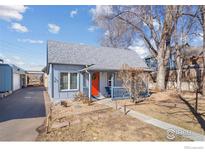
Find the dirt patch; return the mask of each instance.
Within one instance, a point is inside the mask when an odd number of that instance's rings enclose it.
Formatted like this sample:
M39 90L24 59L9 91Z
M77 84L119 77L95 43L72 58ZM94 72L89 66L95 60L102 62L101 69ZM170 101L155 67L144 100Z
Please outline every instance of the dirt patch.
M53 109L54 112L52 120L49 122L52 124L65 124L65 126L58 128L52 127L48 133L44 132L40 133L37 139L39 141L167 141L167 137L166 131L161 129L145 123L138 120L122 113L120 111L109 108L106 106L97 104L93 104L92 109L89 108L92 106L86 106L78 104L81 108L78 107L64 108L62 112L59 108L62 108L59 106L55 106ZM188 139L181 137L177 136L175 140L178 141L184 141ZM66 115L65 113L64 116L58 116L59 111L61 113L66 111Z
M69 107L65 107L59 104L52 106L52 118L54 122L56 119L60 119L68 116L81 114L86 113L92 112L98 110L99 110L110 108L104 105L101 105L94 103L87 105L88 104L84 104L80 102L70 101L69 103Z
M159 92L152 95L150 95L152 96L141 103L135 105L131 102L129 100L125 100L117 101L117 104L121 105L125 105L125 104L129 106L129 108L140 112L158 119L166 122L171 123L190 130L203 134L205 130L205 101L205 97L199 96L199 103L198 101L199 106L198 108L199 116L195 115L190 108L190 105L193 109L195 105L195 94L191 93L185 93L181 94L182 97L186 100L187 100L188 104L183 101L176 92L172 91L168 91L164 92Z

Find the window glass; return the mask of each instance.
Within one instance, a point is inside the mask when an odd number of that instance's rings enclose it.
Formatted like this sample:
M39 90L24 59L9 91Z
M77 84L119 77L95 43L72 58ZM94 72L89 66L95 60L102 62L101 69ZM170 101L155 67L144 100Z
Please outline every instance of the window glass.
M70 73L70 89L77 89L77 73Z
M60 89L63 90L68 89L68 73L60 73Z

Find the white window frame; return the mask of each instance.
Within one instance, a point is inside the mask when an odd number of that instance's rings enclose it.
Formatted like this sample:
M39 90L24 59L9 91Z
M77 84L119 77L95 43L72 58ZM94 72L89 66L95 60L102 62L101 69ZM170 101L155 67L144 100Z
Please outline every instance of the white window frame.
M63 92L66 91L78 91L79 89L79 73L76 72L60 72L59 75L59 85L60 83L59 88L59 90ZM68 77L68 89L61 89L60 86L61 88L60 84L61 86L61 79L60 81L61 75L61 73L67 73ZM74 74L75 73L77 74L77 89L70 89L70 74Z

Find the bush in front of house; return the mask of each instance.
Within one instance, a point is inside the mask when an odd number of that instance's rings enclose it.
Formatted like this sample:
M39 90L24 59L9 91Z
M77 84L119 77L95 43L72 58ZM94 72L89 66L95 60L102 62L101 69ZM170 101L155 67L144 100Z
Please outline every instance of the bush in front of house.
M82 92L78 92L80 93L75 94L74 99L74 101L83 102L81 103L86 104L91 105L92 101L84 94Z

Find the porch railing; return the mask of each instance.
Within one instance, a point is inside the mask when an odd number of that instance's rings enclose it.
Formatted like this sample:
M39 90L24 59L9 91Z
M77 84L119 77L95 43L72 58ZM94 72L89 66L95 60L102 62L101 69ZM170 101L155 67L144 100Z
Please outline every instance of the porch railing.
M121 87L113 87L112 90L112 99L123 99L130 98L130 94L125 88Z

